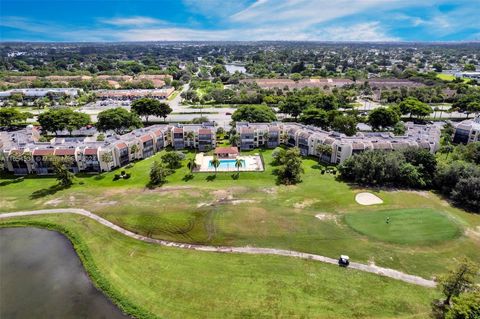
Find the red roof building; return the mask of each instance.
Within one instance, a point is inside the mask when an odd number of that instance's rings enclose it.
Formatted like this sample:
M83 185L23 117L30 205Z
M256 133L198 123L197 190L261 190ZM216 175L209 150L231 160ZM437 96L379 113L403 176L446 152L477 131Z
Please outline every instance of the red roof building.
M95 148L87 148L84 150L84 154L87 155L97 155L97 151L99 151Z
M239 152L237 147L217 147L214 152L215 155L221 158L234 158L238 156Z
M54 154L54 150L52 149L34 149L32 153L33 156L43 156L52 155Z
M57 149L54 151L54 155L59 156L74 156L75 154L75 149L71 148L67 149Z

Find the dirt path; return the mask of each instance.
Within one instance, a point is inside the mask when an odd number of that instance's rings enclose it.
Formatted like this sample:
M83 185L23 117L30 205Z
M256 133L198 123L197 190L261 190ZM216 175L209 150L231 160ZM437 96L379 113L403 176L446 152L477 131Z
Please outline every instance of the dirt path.
M62 209L51 209L28 211L23 211L0 214L0 219L15 217L37 215L49 214L70 213L85 216L94 220L105 226L110 228L129 237L146 242L158 244L164 246L210 252L231 253L260 254L285 256L318 261L336 265L338 264L336 259L331 258L319 255L288 250L270 248L244 247L216 246L211 246L180 243L155 239L136 234L130 231L120 227L101 217L83 209L73 208L64 208ZM349 267L358 270L392 278L401 281L426 287L435 287L436 283L432 280L428 280L418 276L411 275L392 269L379 267L374 265L368 265L359 263L351 262Z

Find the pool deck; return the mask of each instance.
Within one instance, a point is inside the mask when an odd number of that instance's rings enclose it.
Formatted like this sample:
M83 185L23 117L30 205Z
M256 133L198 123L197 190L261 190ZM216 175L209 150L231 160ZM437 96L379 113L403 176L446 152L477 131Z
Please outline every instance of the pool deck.
M241 171L239 172L252 171L264 171L263 163L260 155L257 154L253 155L249 155L243 156L241 155L237 157L245 162L245 166L240 167L240 170L233 165L231 167L218 167L216 172L234 172ZM215 172L215 168L211 167L209 165L213 158L213 156L209 155L204 155L204 153L200 153L196 155L195 161L198 167L197 172ZM237 158L219 158L220 161L225 160L234 160Z

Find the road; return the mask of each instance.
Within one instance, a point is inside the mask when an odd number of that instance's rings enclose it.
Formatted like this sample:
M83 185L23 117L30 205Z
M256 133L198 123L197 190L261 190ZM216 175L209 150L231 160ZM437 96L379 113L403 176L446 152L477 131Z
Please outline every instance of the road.
M107 227L133 239L156 244L163 246L194 250L199 251L225 253L239 253L259 255L276 255L317 261L337 265L338 263L336 259L319 255L288 250L269 248L251 247L213 246L189 244L155 239L136 234L130 231L118 226L103 218L86 210L77 208L65 208L61 209L50 209L4 213L0 214L0 219L25 216L49 214L63 214L67 213L85 216L94 220ZM422 278L422 277L411 275L392 269L352 262L351 262L348 268L350 268L391 278L408 283L431 288L436 286L435 281Z
M182 102L181 93L186 91L190 88L189 84L185 84L182 90L175 98L168 102L173 111L171 113L183 113L181 114L170 114L165 121L169 122L190 121L194 118L199 118L197 117L203 116L207 117L211 121L215 121L218 125L227 129L229 128L229 124L231 121L231 115L226 113L234 114L235 108L223 108L205 107L200 109L198 108L193 108L189 105L182 105L181 102Z

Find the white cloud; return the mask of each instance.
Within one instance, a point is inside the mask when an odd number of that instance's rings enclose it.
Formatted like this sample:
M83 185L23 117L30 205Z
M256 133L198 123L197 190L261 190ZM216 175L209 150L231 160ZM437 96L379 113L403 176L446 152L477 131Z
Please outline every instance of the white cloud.
M362 23L345 27L329 27L322 30L320 34L323 35L324 40L339 41L397 41L401 40L401 39L387 35L385 31L382 27L379 22L371 22L367 23Z
M173 40L293 40L306 41L310 40L323 41L397 41L402 39L391 35L391 31L399 27L413 28L406 39L411 39L419 34L417 30L423 35L431 35L432 40L444 36L456 35L469 28L474 35L480 28L480 20L475 15L471 5L460 6L447 14L438 10L438 5L446 1L453 2L461 0L374 0L258 0L249 6L250 0L229 1L223 0L183 0L184 5L189 7L190 12L199 12L211 18L215 16L216 28L207 30L201 20L193 20L184 26L145 16L130 16L98 19L96 26L82 26L54 25L37 21L30 21L20 17L2 17L0 24L57 40L74 41L150 41ZM429 17L410 15L413 7L429 8L430 12ZM409 8L408 14L396 9L404 7Z
M106 24L118 26L142 26L160 24L165 24L165 21L148 17L137 16L135 17L111 18L112 19L101 19L100 22Z
M231 1L221 0L182 0L182 3L188 8L190 12L194 13L198 13L208 17L227 17L248 7L249 0L235 0Z

